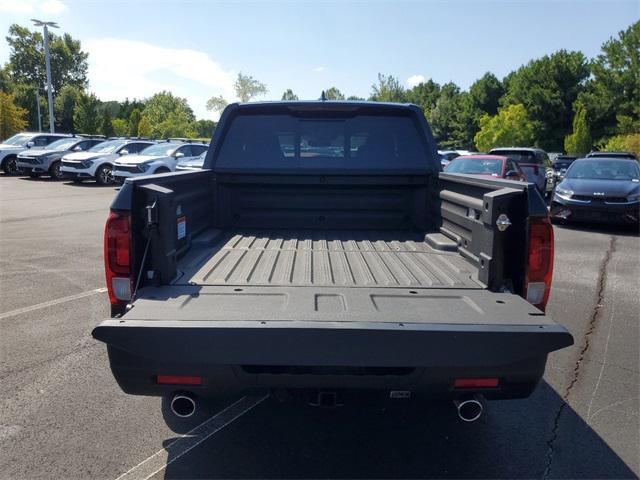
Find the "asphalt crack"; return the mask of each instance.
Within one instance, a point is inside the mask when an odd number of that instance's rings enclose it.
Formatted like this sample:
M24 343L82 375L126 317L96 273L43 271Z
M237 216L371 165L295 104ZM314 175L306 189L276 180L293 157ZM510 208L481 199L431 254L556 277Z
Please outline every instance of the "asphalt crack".
M611 236L608 248L600 264L597 285L596 301L591 313L587 330L583 337L581 346L572 372L571 379L568 384L562 397L563 401L555 415L550 439L547 442L547 461L543 477L545 480L550 477L555 451L555 446L559 433L560 422L562 415L568 404L569 399L574 386L578 382L585 357L591 346L591 337L597 326L602 310L607 279L607 269L616 247L616 237Z

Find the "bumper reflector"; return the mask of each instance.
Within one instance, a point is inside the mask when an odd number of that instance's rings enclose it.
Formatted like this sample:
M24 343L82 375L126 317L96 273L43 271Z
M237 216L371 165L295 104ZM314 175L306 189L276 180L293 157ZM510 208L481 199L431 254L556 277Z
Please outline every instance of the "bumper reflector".
M202 377L198 376L192 376L170 375L156 375L156 384L179 385L202 385Z
M459 378L454 380L454 388L460 388L462 389L467 388L471 389L476 388L493 388L498 386L499 382L498 378Z

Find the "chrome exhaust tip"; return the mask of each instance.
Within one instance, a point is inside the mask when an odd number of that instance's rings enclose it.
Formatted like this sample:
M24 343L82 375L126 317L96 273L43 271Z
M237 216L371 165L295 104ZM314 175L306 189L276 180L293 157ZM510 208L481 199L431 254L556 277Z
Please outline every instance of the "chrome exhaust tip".
M195 413L196 407L196 403L195 398L192 394L188 393L179 393L175 394L171 401L170 406L172 413L178 417L182 418L186 418L190 417Z
M483 398L479 395L475 395L472 397L462 398L454 400L454 404L457 410L458 417L465 422L474 422L480 418L484 409L484 403Z

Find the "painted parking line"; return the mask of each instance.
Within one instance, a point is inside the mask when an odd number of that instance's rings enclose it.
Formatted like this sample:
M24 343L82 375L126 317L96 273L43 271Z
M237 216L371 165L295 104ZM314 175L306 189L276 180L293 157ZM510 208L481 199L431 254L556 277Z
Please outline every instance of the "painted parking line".
M115 480L145 480L149 479L204 441L245 414L268 398L269 394L262 396L245 396L205 421L138 464L120 476Z
M97 294L106 292L107 288L98 288L69 296L60 298L37 304L31 306L13 310L0 314L0 320L44 308L71 301L76 300Z

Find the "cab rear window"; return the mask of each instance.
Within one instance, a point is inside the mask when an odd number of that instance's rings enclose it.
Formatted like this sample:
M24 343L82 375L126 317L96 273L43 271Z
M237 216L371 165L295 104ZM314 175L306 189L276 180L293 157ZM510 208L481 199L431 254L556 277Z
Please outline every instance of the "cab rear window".
M533 164L543 164L542 159L537 157L535 153L530 151L508 150L492 150L491 153L493 155L497 155L506 156L510 158L518 164L522 163Z
M264 114L242 114L233 120L223 140L215 168L243 168L259 170L341 169L368 170L426 169L428 162L427 150L420 132L413 118L409 116L391 116L359 115L352 117L328 116L314 117L283 114L268 115Z

